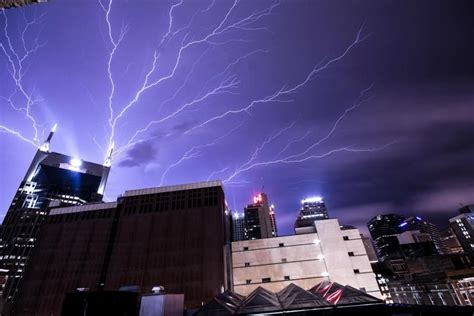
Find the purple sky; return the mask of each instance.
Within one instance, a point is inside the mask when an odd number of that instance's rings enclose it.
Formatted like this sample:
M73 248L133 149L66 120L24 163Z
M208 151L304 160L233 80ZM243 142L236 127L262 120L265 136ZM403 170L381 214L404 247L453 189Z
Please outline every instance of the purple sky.
M117 45L121 30L127 30L113 56L110 68L114 84L112 121L127 105L132 104L113 126L116 148L124 149L114 159L106 196L111 200L128 189L201 181L211 178L226 180L225 191L230 206L240 212L262 186L275 206L280 234L290 234L302 198L314 195L323 195L331 216L366 230L365 223L375 214L387 212L423 216L443 226L461 204L474 204L474 20L474 4L470 1L404 1L280 1L218 1L122 1L114 0L109 16L112 38ZM28 112L36 120L40 138L56 122L60 124L50 149L101 163L111 135L109 100L112 88L106 67L113 48L104 11L97 1L57 1L4 11L0 19L0 125L17 131L30 141L35 137L34 128L24 109L27 102L12 78L19 66L3 30L7 18L12 47L20 58L37 43L40 47L22 62L20 86L35 101ZM34 146L0 128L0 143L3 153L0 158L0 210L4 214L35 152ZM155 55L157 63L148 78L151 85L133 102L153 64ZM127 148L123 146L152 120L159 121L134 139L140 141ZM24 34L25 47L20 39L26 21L35 21ZM104 9L108 8L108 0L103 0ZM13 57L14 69L7 56ZM361 42L355 42L359 31Z

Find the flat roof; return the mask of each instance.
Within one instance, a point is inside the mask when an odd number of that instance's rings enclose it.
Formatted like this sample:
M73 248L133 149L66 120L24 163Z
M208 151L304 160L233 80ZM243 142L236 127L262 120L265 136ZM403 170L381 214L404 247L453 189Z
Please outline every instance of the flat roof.
M161 193L167 192L187 190L198 189L212 187L219 187L223 188L221 180L214 180L212 181L207 181L176 185L156 187L152 188L139 189L133 190L126 190L122 197L128 197L142 195Z
M55 208L51 209L49 216L80 212L89 211L94 211L98 210L115 208L117 207L117 203L116 201L114 202L94 203L86 204L78 206L63 207Z

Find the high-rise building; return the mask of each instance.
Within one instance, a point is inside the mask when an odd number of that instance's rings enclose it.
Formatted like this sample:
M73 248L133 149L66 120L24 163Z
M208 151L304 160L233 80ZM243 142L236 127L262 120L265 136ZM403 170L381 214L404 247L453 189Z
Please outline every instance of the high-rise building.
M244 209L246 239L252 240L253 239L257 239L274 237L272 226L272 221L270 213L270 209L267 195L264 193L260 193L255 195L253 199L253 203L248 205Z
M457 237L454 232L453 228L449 227L441 232L441 237L447 248L449 254L463 253L464 251Z
M447 254L448 250L446 245L442 239L440 231L436 225L423 219L418 216L413 217L409 217L399 225L401 229L401 234L408 233L415 237L414 242L421 242L432 241L435 247L438 254ZM422 237L426 236L427 238Z
M450 226L457 237L461 245L465 252L474 252L474 205L463 206L459 211L459 215L450 219L449 220Z
M324 200L320 197L311 197L305 199L301 201L302 205L298 216L295 222L295 229L299 228L308 227L314 227L314 221L318 220L322 220L329 219L328 212Z
M371 236L374 242L379 258L383 258L394 251L398 250L399 244L397 234L401 233L401 229L400 225L405 221L405 217L400 215L392 214L386 214L382 215L378 215L372 218L368 223L368 228Z
M222 184L219 180L195 183L127 191L115 202L58 208L51 210L40 232L38 244L31 258L31 269L27 270L24 281L14 307L16 315L60 315L62 303L66 293L73 292L77 289L116 291L123 287L131 286L140 290L141 294L151 293L154 287L163 286L168 293L184 294L186 308L197 307L220 292L222 288L232 289L232 277L230 245L231 229L231 215L226 206Z
M349 285L374 296L381 297L377 283L359 231L355 229L342 229L337 219L313 221L316 233L309 233L263 239L240 241L232 243L232 255L234 292L243 295L247 295L260 286L275 293L292 283L303 288L309 288L325 280Z
M232 217L233 229L233 241L239 241L244 240L246 239L245 234L245 221L244 214L240 214L236 213L234 213Z
M0 230L0 268L8 270L8 280L3 291L3 297L9 301L13 300L25 270L27 270L28 260L31 252L35 245L40 226L48 213L48 207L52 204L66 206L79 205L88 202L97 202L101 201L110 168L110 164L106 166L81 160L77 158L49 151L50 143L56 129L55 125L44 143L37 151L19 187L7 212Z

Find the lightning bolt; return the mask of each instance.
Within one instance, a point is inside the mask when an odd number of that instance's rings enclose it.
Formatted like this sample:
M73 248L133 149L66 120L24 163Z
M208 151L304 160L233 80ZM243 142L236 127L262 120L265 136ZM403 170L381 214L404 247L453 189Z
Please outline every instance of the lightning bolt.
M304 136L289 143L280 150L272 159L261 161L256 161L260 152L277 137L284 133L294 125L294 121L293 123L270 136L259 146L257 148L250 157L249 160L237 167L234 172L222 181L225 183L229 182L239 175L245 172L258 167L275 165L276 164L296 164L315 159L320 159L339 152L372 152L382 150L396 142L392 142L375 148L354 148L349 146L333 149L322 154L311 154L311 151L329 139L335 132L343 119L352 111L356 109L364 103L368 101L370 98L363 98L366 93L372 88L373 84L371 86L361 91L355 103L344 110L342 114L335 120L328 132L324 137L306 147L307 148L295 154L291 154L281 158L279 158L293 143L301 141L308 135L308 131Z
M201 145L193 146L182 155L179 159L168 166L162 174L160 182L160 186L162 186L164 182L166 176L170 170L178 166L187 160L198 157L201 153L203 149L216 145L223 139L227 137L233 133L241 127L243 123L239 123L239 124L230 129L224 134L220 136L208 143ZM213 177L211 173L208 178ZM226 170L222 170L219 172L224 172ZM218 172L215 172L216 175Z
M25 39L27 33L31 26L41 23L44 14L36 16L30 21L25 19L26 23L21 32L19 38L23 52L15 48L9 33L9 28L8 19L4 9L1 10L4 20L3 35L5 42L0 42L0 50L7 59L8 70L15 87L14 91L8 96L0 96L14 111L23 113L26 119L30 121L33 132L33 136L31 139L25 136L20 132L4 125L0 125L1 132L10 134L27 143L36 147L40 146L39 134L39 129L37 121L32 113L32 107L40 100L34 98L34 89L29 92L25 86L23 78L25 74L24 67L29 57L46 44L39 44L37 37L30 48ZM21 99L22 105L17 105L16 98Z
M262 98L253 100L247 105L237 109L225 111L225 112L208 119L196 126L186 131L186 135L196 129L201 128L217 120L223 119L228 116L246 112L247 114L255 105L276 102L293 102L290 100L282 100L278 98L290 95L302 88L317 77L320 73L328 69L332 65L341 60L349 54L354 47L366 39L370 34L366 35L362 35L364 25L362 25L355 37L355 38L346 48L341 54L321 64L316 65L307 75L302 81L290 87L283 87L273 93Z
M113 78L112 65L115 54L128 29L123 27L117 39L113 35L110 16L114 0L109 0L106 6L99 0L100 5L105 15L105 20L108 31L108 37L112 47L108 57L107 70L109 82L111 87L108 99L109 118L108 120L110 131L108 138L108 144L114 142L118 122L138 103L142 95L154 87L174 78L182 62L183 57L189 48L201 45L220 46L232 41L244 41L240 39L233 39L225 41L219 41L220 36L236 31L252 31L263 30L267 28L253 27L254 23L271 14L275 7L279 5L280 1L275 1L269 7L255 11L235 21L230 21L230 17L236 10L238 0L233 1L232 5L225 12L217 25L208 32L196 38L190 39L190 32L185 34L170 66L170 70L167 74L160 76L156 75L157 66L160 56L159 51L155 50L151 64L146 73L139 88L135 92L133 98L124 104L118 112L114 106L115 82ZM204 101L210 97L222 93L229 93L229 88L236 88L239 82L234 75L226 75L225 79L221 80L220 84L181 106L170 114L162 118L148 122L144 127L136 131L123 147L118 147L117 153L123 152L124 148L129 148L144 139L137 139L139 135L143 133L153 126L175 117L187 108ZM158 47L169 41L177 34L191 28L191 23L197 13L193 17L188 25L174 32L174 11L184 4L182 0L170 6L168 13L168 26L160 41ZM248 56L246 54L227 66L224 72L237 63ZM200 12L209 11L214 6L215 0L208 7Z

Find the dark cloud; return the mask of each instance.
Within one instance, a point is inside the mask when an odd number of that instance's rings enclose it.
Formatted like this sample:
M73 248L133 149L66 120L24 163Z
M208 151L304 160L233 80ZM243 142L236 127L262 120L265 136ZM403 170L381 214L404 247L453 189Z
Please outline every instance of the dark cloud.
M154 146L153 142L150 141L146 142L142 142L137 144L131 149L127 152L125 158L119 162L119 166L128 168L132 167L145 166L155 160L157 156L157 151Z

